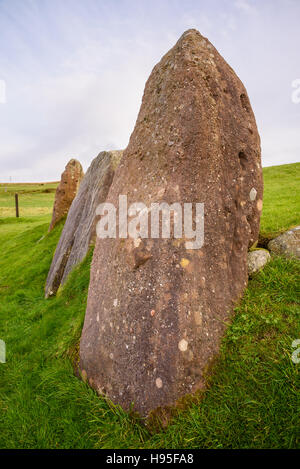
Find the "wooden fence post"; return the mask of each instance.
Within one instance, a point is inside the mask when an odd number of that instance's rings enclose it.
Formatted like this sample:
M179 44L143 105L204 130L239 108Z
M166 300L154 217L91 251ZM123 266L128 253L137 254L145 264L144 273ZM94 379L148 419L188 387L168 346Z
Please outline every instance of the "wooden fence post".
M19 194L15 193L15 201L16 213L16 217L19 217L19 206L18 195Z

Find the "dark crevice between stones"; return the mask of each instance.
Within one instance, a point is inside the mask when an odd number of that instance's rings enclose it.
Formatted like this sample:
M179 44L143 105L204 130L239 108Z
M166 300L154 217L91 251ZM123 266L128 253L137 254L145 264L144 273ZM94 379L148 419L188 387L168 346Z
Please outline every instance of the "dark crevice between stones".
M268 249L268 243L274 238L270 236L264 236L260 234L259 235L258 241L256 246L257 248L261 248Z

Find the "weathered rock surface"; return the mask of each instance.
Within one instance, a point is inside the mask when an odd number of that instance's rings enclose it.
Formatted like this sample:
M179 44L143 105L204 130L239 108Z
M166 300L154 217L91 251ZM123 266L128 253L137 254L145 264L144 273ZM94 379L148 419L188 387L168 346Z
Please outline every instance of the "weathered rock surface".
M50 232L54 227L68 212L73 200L76 195L81 181L84 175L82 167L79 161L75 159L71 159L66 166L64 171L61 176L61 180L56 190L55 198L51 222L49 228Z
M269 242L268 247L272 254L281 255L287 257L294 257L300 259L300 226L297 226L296 228L289 230L281 235L274 239Z
M56 249L48 275L46 283L45 293L47 297L56 293L60 285L64 283L71 270L84 259L92 242L95 242L96 230L96 207L105 200L113 178L114 172L122 156L122 151L113 151L107 152L103 151L92 162L80 186L78 193L71 206L58 244Z
M248 253L247 261L248 271L248 275L250 276L262 269L267 263L271 258L270 253L265 249L258 249Z
M205 219L204 246L200 249L186 249L184 238L157 239L97 239L92 264L87 309L80 347L80 368L83 378L100 393L104 393L128 410L131 402L143 416L159 406L173 405L180 396L196 391L204 386L204 371L216 353L234 303L242 294L247 282L247 250L258 238L263 189L260 156L260 141L254 117L245 88L234 72L208 40L195 30L188 30L154 68L146 84L142 104L135 127L109 191L107 201L117 206L119 193L128 195L128 206L134 202L144 202L148 208L151 202L204 203Z

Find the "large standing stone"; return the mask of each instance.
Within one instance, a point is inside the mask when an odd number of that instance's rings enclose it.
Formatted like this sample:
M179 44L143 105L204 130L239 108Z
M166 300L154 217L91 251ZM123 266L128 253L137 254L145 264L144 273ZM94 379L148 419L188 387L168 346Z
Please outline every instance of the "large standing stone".
M56 190L55 198L51 222L49 228L50 232L54 227L68 212L73 200L76 195L81 181L84 175L82 167L79 161L75 159L71 159L66 166L64 171L61 176L61 180Z
M189 30L183 34L177 43L154 68L146 84L142 104L133 134L114 177L107 200L117 207L119 194L128 195L128 206L134 202L143 202L149 207L150 203L158 201L188 203L204 202L205 206L205 231L204 246L200 249L185 249L185 239L97 239L92 265L87 308L80 348L80 368L83 378L100 393L105 393L115 402L128 409L133 401L136 410L145 415L158 406L171 405L182 395L193 392L204 386L204 372L217 351L234 303L242 294L247 283L247 250L258 238L263 188L260 155L260 142L255 120L245 88L234 72L208 40L195 30Z
M45 293L47 297L56 293L60 285L64 283L68 275L72 269L83 260L88 251L90 245L95 239L96 233L95 229L96 223L96 209L99 204L105 201L116 168L122 155L122 151L112 151L108 152L101 152L92 162L80 186L78 193L71 206L58 244L56 249L48 275L46 283Z

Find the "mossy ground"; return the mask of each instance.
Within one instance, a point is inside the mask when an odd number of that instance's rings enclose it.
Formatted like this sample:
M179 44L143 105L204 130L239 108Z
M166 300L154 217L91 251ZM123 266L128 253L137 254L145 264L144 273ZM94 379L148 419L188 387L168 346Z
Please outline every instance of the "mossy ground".
M300 337L299 304L299 262L278 257L272 261L250 281L248 287L224 338L219 356L212 367L207 391L179 407L167 427L145 426L143 422L95 394L89 387L74 375L72 363L81 332L85 310L92 252L72 273L65 287L56 298L44 299L44 285L53 254L62 229L62 223L48 234L54 192L42 192L48 185L38 186L41 190L34 193L32 185L23 187L24 192L20 196L20 219L14 218L13 197L16 188L11 184L9 193L0 185L0 209L5 217L0 218L0 338L6 342L8 362L0 364L0 448L294 448L299 447L299 366L291 361L292 341ZM299 199L297 192L300 164L264 169L265 185L264 204L261 231L264 236L271 236L299 223ZM39 212L39 208L47 209L45 213ZM23 204L29 210L23 212Z

